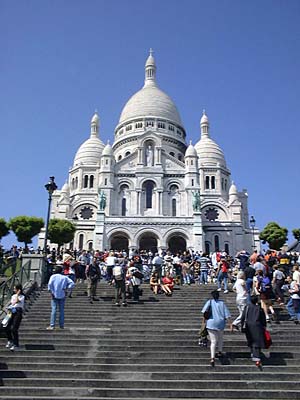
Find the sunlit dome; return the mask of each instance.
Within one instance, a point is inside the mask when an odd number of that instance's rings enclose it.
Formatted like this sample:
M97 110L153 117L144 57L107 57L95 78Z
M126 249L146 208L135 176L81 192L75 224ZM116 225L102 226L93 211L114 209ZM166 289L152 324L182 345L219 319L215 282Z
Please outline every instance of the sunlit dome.
M168 120L182 126L182 124L180 116L176 106L170 97L160 89L158 87L156 81L156 67L154 58L151 50L145 65L145 82L144 87L137 92L128 100L121 113L119 124L138 117L143 117L150 116Z
M217 143L210 138L209 131L209 121L204 109L203 115L200 121L201 133L201 139L196 143L195 148L199 157L199 163L205 165L210 165L219 164L222 166L226 167L226 163L223 151Z
M102 152L105 146L98 136L99 132L99 117L96 111L91 120L91 129L90 138L85 141L79 148L75 156L74 161L74 166L84 164L95 164L99 163Z

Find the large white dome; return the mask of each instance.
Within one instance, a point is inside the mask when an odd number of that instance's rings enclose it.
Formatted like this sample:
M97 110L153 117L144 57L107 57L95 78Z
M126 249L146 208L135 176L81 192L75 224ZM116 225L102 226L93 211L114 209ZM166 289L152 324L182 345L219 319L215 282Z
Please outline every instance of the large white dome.
M100 158L103 150L105 146L103 142L97 137L92 137L88 139L79 147L79 148L75 156L74 161L74 167L75 165L86 164L96 164L100 162Z
M151 116L169 120L179 125L182 125L180 116L176 107L174 103L170 97L156 86L145 86L131 97L124 107L120 117L119 123L122 123L128 120L133 119L137 117L142 117Z
M145 82L144 87L134 94L125 105L123 109L119 120L119 124L138 117L143 117L150 116L165 119L173 122L179 125L182 125L180 117L177 108L172 100L168 95L158 88L156 81L156 66L152 51L150 49L150 54L145 65Z

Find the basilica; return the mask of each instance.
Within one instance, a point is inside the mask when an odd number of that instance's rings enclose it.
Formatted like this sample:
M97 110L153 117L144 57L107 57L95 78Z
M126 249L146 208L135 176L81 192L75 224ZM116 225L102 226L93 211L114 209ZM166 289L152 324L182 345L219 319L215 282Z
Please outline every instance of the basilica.
M214 140L207 114L203 112L200 122L199 142L187 144L187 135L176 106L170 97L159 88L156 79L156 64L151 50L145 65L145 79L143 87L128 100L121 112L118 124L115 129L113 143L105 145L101 140L99 116L96 112L91 120L89 137L82 143L76 154L66 182L61 189L54 191L50 218L70 219L76 226L74 241L69 246L78 249L152 250L157 251L169 249L174 252L188 250L211 252L220 250L232 254L242 249L250 251L258 240L258 231L249 227L248 196L246 190L238 191L233 181L222 150ZM40 243L43 239L41 234Z

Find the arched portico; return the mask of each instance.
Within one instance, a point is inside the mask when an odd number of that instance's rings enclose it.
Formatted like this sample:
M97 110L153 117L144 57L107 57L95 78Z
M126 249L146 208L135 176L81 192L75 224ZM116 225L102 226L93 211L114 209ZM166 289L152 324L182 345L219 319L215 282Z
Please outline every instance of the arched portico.
M116 232L111 235L109 239L109 248L113 250L121 251L125 250L128 254L129 244L129 239L127 235L123 232Z
M139 250L143 250L150 251L154 253L156 253L158 250L158 239L154 232L145 232L139 237L138 242L138 246Z
M170 251L174 254L175 254L178 252L182 252L186 250L187 248L187 243L186 236L180 232L176 232L174 233L168 237L167 242L167 246Z

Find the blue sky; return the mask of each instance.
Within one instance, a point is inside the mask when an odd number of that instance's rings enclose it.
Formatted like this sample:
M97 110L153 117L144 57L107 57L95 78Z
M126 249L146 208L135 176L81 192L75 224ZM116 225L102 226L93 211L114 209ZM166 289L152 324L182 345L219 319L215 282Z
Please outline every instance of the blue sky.
M53 174L60 188L64 183L76 152L81 143L89 137L90 123L94 110L98 110L101 123L100 136L103 141L113 141L113 133L123 107L131 95L143 86L144 65L150 47L154 48L159 86L171 96L177 106L187 133L187 143L191 139L194 145L200 138L199 123L204 107L207 111L211 126L211 136L223 149L233 179L239 190L247 188L249 195L249 213L254 215L259 229L274 220L291 230L300 227L298 202L300 197L299 170L299 156L300 142L298 128L300 89L300 2L296 0L209 0L189 0L177 2L170 0L67 0L0 0L0 125L1 141L0 174L1 179L0 216L6 219L19 215L33 215L46 218L47 196L44 185ZM15 242L14 235L1 240L6 247Z

